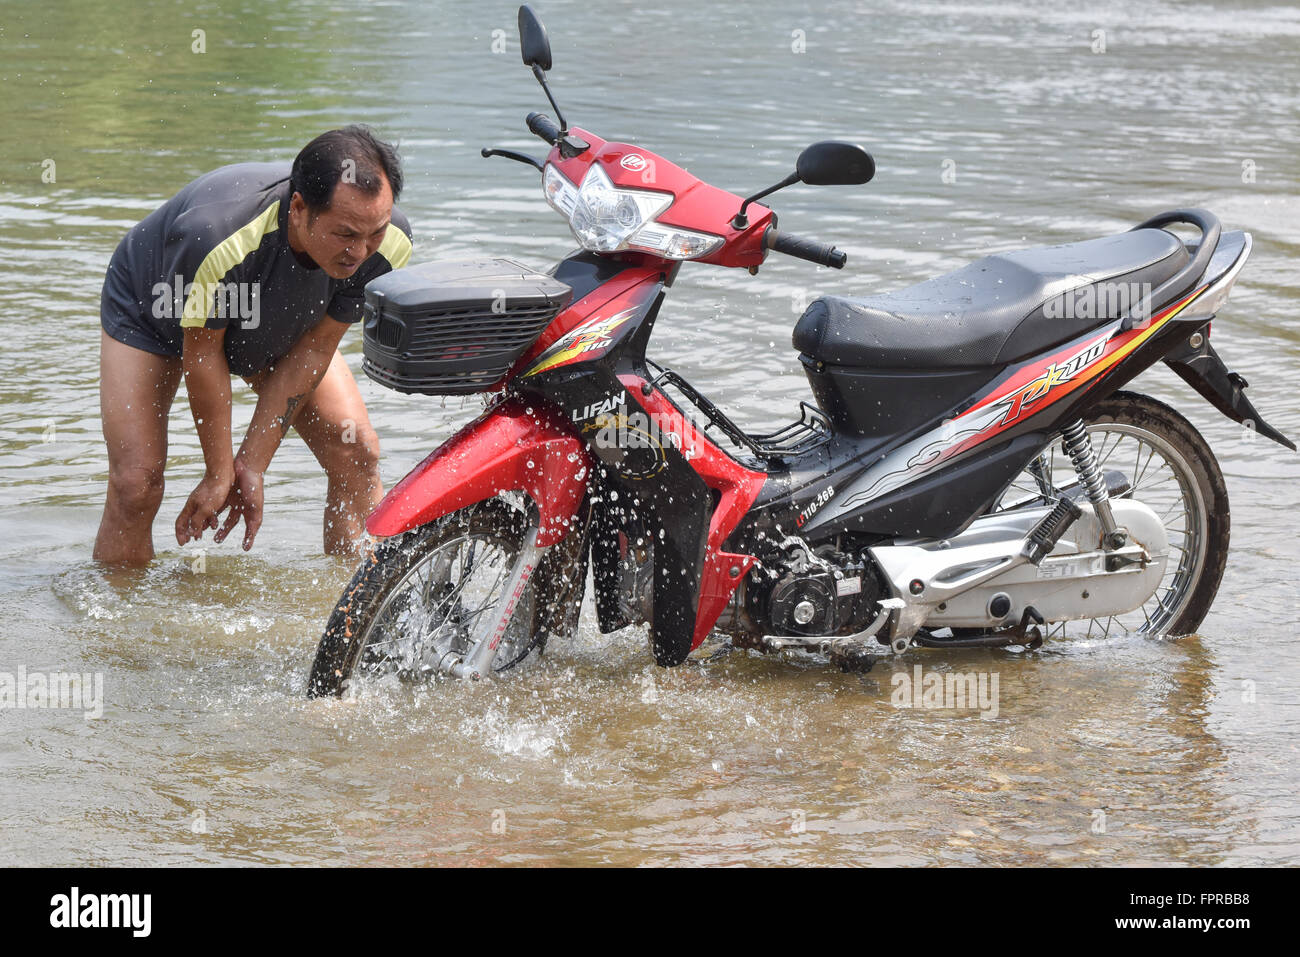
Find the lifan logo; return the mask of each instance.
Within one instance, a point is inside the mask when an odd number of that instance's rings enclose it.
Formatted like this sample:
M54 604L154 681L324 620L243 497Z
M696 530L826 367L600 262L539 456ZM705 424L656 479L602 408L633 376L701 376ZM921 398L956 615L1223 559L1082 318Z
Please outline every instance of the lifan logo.
M634 153L625 155L621 160L620 165L629 171L638 172L643 171L648 165L644 157L639 154Z
M573 410L571 417L574 423L584 422L600 414L625 405L626 401L626 396L607 396L604 400L588 404L580 410Z

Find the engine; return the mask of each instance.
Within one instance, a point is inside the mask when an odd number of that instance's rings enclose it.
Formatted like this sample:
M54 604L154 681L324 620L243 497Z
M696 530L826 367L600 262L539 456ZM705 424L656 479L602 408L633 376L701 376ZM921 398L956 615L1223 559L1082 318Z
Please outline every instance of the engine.
M766 619L768 625L764 632L775 635L810 637L849 635L865 629L878 611L877 601L884 596L883 585L873 562L840 551L833 545L822 545L810 553L806 547L791 548L775 568L769 564L770 584L754 590L756 617Z

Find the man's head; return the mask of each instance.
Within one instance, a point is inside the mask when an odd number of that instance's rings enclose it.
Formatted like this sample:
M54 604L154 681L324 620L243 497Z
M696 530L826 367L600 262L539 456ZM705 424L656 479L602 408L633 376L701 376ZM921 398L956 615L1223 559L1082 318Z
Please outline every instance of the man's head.
M306 254L333 279L347 278L379 248L390 220L393 203L402 189L401 163L393 146L376 138L365 126L354 125L325 132L306 145L294 160L291 176L292 195L289 212L289 243L294 250Z

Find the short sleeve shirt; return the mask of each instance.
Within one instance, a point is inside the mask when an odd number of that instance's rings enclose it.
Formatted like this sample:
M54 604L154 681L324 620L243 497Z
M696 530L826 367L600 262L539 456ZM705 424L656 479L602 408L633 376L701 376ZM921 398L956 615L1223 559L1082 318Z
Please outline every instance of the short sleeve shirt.
M334 280L314 264L304 265L287 241L290 162L235 164L198 177L131 230L117 247L106 276L100 316L109 336L157 354L181 356L184 327L226 328L224 346L231 372L246 376L263 370L287 353L298 339L326 315L349 324L361 318L367 282L407 263L412 250L410 221L395 207L381 246L346 279Z

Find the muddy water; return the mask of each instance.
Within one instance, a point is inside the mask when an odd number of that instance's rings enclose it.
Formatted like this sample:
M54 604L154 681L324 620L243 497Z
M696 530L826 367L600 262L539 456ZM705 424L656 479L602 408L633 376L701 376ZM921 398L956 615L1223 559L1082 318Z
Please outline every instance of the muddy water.
M812 659L781 661L739 651L660 671L637 630L601 637L592 626L501 684L366 685L354 701L306 702L304 680L325 617L351 569L320 554L323 477L302 445L287 443L268 476L268 517L255 550L177 548L166 532L202 467L183 394L173 410L168 493L155 533L160 557L144 572L106 573L89 562L106 476L97 415L97 298L103 269L120 233L196 174L225 162L287 156L320 129L361 118L402 143L419 258L507 255L544 267L571 245L525 168L477 157L482 144L534 149L521 117L544 104L513 46L494 54L494 30L513 37L513 8L478 4L230 3L204 13L178 3L0 2L0 129L0 442L0 673L72 671L103 679L96 720L75 709L0 709L0 855L13 863L173 863L1294 863L1300 860L1297 546L1300 458L1239 431L1162 370L1143 376L1138 387L1179 405L1208 438L1228 475L1234 545L1218 600L1198 636L1172 642L1121 636L1049 644L1039 651L919 652L852 677ZM743 192L783 177L800 146L833 135L870 146L881 171L868 188L788 190L776 204L785 227L838 243L851 257L843 274L775 261L758 277L686 267L670 296L651 348L750 427L782 422L808 393L788 341L799 307L822 288L857 294L897 287L995 250L1104 235L1169 207L1199 205L1255 235L1255 253L1213 334L1220 352L1252 382L1256 404L1283 433L1300 435L1300 402L1289 385L1300 359L1300 161L1300 12L1281 4L824 4L798 15L765 0L733 8L673 2L589 14L581 4L542 4L555 49L554 87L572 123L661 152L715 183ZM391 483L471 414L474 405L400 396L362 381ZM985 708L904 707L916 664L926 672L972 674L985 681ZM251 416L251 398L238 394L236 428ZM359 371L359 341L344 350Z

